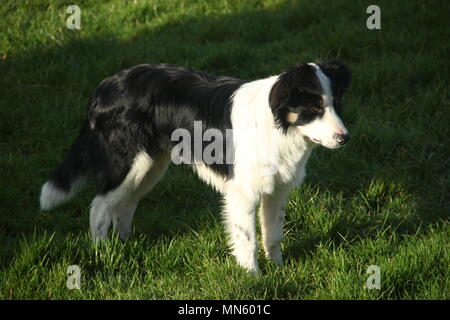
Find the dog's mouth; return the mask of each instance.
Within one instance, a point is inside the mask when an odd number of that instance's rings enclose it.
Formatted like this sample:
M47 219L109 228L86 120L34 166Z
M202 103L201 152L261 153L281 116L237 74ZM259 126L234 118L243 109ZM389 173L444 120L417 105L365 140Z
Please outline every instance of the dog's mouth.
M310 138L311 141L315 144L323 146L329 149L337 149L341 147L341 145L340 144L332 145L322 143L322 141L314 138Z

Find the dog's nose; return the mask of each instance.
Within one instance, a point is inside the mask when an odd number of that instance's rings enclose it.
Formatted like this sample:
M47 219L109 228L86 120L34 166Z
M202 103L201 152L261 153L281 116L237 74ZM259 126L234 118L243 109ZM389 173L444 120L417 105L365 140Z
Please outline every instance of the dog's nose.
M338 134L337 136L337 140L340 145L343 145L347 143L347 142L350 138L349 134Z

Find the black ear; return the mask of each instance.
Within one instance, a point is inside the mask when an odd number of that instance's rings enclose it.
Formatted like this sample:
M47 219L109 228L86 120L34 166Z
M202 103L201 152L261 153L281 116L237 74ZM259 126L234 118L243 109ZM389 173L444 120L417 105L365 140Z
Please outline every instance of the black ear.
M336 60L332 60L327 62L319 62L318 64L326 76L330 78L331 83L334 96L341 97L348 88L350 84L351 80L351 72L347 66L341 62Z
M297 65L291 67L281 74L277 82L276 82L271 90L270 96L269 98L272 109L277 109L281 107L286 104L292 94L303 88L307 88L313 86L321 86L317 82L317 78L313 67L307 64L303 64Z
M296 121L299 115L289 109L290 106L297 106L296 103L301 95L301 93L307 91L320 92L320 83L316 75L315 69L313 66L306 64L292 66L280 75L278 79L271 89L269 96L269 103L276 120L278 126L285 130Z
M307 88L306 90L311 89L317 88L316 87L320 88L320 85L317 79L316 73L314 67L308 64L302 64L293 66L286 70L284 74L279 79L290 85L290 90L296 90L294 89L301 90Z

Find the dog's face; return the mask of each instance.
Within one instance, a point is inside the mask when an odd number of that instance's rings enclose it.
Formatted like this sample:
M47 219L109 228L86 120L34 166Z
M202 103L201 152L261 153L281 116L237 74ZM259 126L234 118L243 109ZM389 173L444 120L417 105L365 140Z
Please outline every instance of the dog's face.
M270 96L270 104L279 125L286 131L290 126L295 126L299 132L313 142L329 148L338 148L345 144L350 137L340 117L342 95L350 83L350 72L343 64L336 61L332 61L321 64L306 64L294 67L281 75L273 87Z

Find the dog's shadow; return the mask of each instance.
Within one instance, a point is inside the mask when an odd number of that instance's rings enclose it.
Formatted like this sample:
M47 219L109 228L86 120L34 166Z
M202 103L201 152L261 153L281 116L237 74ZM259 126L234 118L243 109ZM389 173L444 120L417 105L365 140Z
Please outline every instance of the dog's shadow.
M133 225L134 235L144 233L150 240L155 241L166 236L173 237L184 233L195 232L202 232L203 229L209 229L214 228L214 225L221 222L220 214L221 208L221 196L210 187L201 181L188 166L171 164L165 175L153 189L140 202Z
M320 163L334 157L334 162L341 164L347 160L351 161L358 158L350 143L349 149L337 151L321 150L311 157L310 173L302 187L309 191L298 190L299 196L294 198L287 207L287 230L289 230L283 252L287 259L296 260L305 260L314 255L322 247L347 250L362 245L367 248L369 242L377 241L380 237L388 242L392 239L396 239L395 245L399 245L404 240L405 236L414 235L448 218L445 209L445 204L439 204L425 197L411 186L410 177L406 175L400 175L394 176L386 174L381 170L370 172L357 166L352 167L352 176L344 175L337 175L333 166L324 170ZM303 213L295 207L298 201L304 201ZM377 167L375 158L372 166Z

